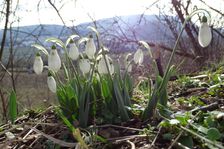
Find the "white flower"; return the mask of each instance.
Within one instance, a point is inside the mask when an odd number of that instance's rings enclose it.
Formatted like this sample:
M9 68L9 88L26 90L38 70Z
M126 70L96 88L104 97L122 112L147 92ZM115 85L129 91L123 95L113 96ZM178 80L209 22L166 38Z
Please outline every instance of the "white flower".
M114 66L112 62L110 65L110 74L114 74Z
M92 59L94 57L96 50L96 48L93 37L91 35L90 37L86 44L85 52L89 59Z
M85 74L89 72L91 67L89 59L80 59L79 64L80 70Z
M43 61L39 53L37 53L37 56L36 54L33 66L33 69L35 73L39 75L40 74L42 73L43 69Z
M143 53L143 51L139 48L134 55L134 61L135 63L140 65L141 64L142 64L144 56Z
M126 69L127 69L127 72L131 72L132 70L132 66L133 65L129 64Z
M124 62L125 70L126 68L127 72L131 72L132 70L132 66L130 61L129 58L131 55L131 53L128 53L125 57Z
M68 55L72 60L77 60L79 56L79 51L75 43L71 43L69 48Z
M108 73L107 66L107 65L110 66L110 64L107 56L105 56L106 60L105 62L105 60L103 56L102 56L100 60L99 59L98 68L98 72L101 74L107 74Z
M201 26L199 28L198 40L200 45L203 47L207 47L210 43L212 39L212 36L211 29L208 24L207 22L207 18L204 16L202 19Z
M47 81L48 87L50 90L51 91L54 93L56 93L56 82L53 76L49 75L48 76Z
M48 66L49 70L51 70L55 72L56 72L60 69L61 65L61 61L56 48L54 47L53 46L48 57Z
M114 66L112 62L110 62L110 59L106 54L105 59L104 59L103 55L99 61L98 66L98 72L101 74L108 74L108 73L107 64L109 69L110 74L113 74L114 72ZM106 62L105 60L106 58Z

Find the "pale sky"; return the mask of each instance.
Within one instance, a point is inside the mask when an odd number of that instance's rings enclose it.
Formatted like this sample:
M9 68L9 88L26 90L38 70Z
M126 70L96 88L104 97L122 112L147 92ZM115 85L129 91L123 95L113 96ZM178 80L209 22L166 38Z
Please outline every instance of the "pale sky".
M56 5L59 9L63 4L63 6L60 10L60 12L66 23L67 25L72 24L72 21L74 21L74 24L79 24L79 23L91 21L90 16L89 18L88 14L95 19L107 18L109 17L126 15L137 14L141 13L151 4L157 0L75 0L64 0L63 3ZM52 9L52 8L47 1L48 0L42 0L39 6L39 13L37 13L37 7L39 0L20 0L20 6L24 8L18 14L22 17L20 25L25 24L27 25L43 23L46 24L62 24L61 21L57 15L56 11ZM23 10L26 10L27 8L28 12ZM152 13L150 14L153 14L153 10Z
M143 13L146 9L148 7L158 0L54 0L57 2L56 5L57 8L60 8L60 13L64 20L67 25L75 25L79 24L83 22L87 22L92 21L88 15L88 14L95 19L107 18L115 16L131 15L135 14L139 14ZM62 24L62 23L58 16L56 12L49 3L45 0L19 0L19 6L16 15L20 17L20 21L19 25L21 26L39 24ZM223 0L203 0L212 6L219 9L223 8ZM147 10L144 14L158 14L158 10L155 5ZM160 0L156 3L160 6L167 6L171 0ZM192 0L198 8L206 7L201 4L198 0ZM17 26L16 22L13 26ZM166 7L164 9L168 8L170 7ZM1 23L1 28L3 28Z

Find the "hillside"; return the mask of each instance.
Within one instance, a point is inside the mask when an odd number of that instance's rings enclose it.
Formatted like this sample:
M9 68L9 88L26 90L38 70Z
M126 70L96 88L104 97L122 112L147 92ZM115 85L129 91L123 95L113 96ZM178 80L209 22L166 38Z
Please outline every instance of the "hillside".
M135 34L135 38L139 40L160 41L164 40L163 34L170 34L169 30L164 26L160 23L158 21L154 15L145 15L142 19L140 15L132 15L130 16L122 16L111 18L102 19L95 22L98 27L98 31L101 33L105 40L116 40L115 36L120 37L122 37L124 33L128 38L133 39L133 33ZM21 47L29 47L33 43L39 42L44 43L44 40L49 37L58 37L64 41L68 36L72 34L77 33L82 36L86 36L88 34L88 30L86 30L86 27L93 26L93 22L86 22L88 23L83 23L77 26L67 27L59 25L49 24L48 25L44 24L39 25L23 26L16 28L12 28L13 36L17 38L15 43ZM6 46L9 42L9 34L8 32L7 39ZM2 37L2 29L0 32L0 37ZM116 35L112 37L111 35ZM118 30L114 30L118 28Z

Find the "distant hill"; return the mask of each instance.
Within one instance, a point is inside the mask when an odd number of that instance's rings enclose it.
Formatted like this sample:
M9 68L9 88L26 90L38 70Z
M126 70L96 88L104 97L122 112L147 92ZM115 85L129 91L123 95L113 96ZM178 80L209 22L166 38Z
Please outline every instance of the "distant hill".
M135 51L138 45L132 41L137 41L142 40L157 43L168 43L168 45L173 45L171 38L166 37L172 37L172 34L167 26L166 26L157 19L158 16L152 15L144 15L143 17L140 15L131 15L127 16L121 16L110 18L101 19L96 21L97 29L100 33L101 40L106 47L115 52L118 51ZM90 30L86 28L89 26L94 26L93 22L86 22L76 26L72 26L66 27L61 25L47 24L36 25L26 26L21 26L17 28L12 28L12 33L14 40L15 52L15 59L29 59L33 57L36 50L33 48L30 46L35 43L40 43L48 47L50 44L45 42L46 38L51 37L57 37L64 41L71 35L76 33L82 36L87 36ZM10 34L8 31L7 35L6 46L6 50L4 51L3 60L7 60L9 55L8 49L9 45ZM3 30L0 30L0 41L2 37Z
M96 23L98 27L98 31L102 33L102 37L104 41L117 40L115 37L122 37L124 33L129 39L135 38L139 40L156 41L160 41L164 40L164 34L170 31L160 23L158 21L154 15L145 15L142 19L140 15L132 15L130 16L123 16L98 20L97 19ZM88 26L93 26L93 22L86 22L88 23L83 23L77 26L71 27L67 27L59 25L52 25L54 24L46 25L41 25L21 26L17 28L13 28L12 32L14 37L17 37L16 42L20 47L29 46L33 43L40 42L44 43L44 40L49 37L58 37L64 41L68 36L77 32L80 36L85 36L89 33ZM0 30L0 39L2 36L3 30ZM7 36L9 38L9 31ZM7 44L9 41L7 39ZM135 35L135 37L132 36Z

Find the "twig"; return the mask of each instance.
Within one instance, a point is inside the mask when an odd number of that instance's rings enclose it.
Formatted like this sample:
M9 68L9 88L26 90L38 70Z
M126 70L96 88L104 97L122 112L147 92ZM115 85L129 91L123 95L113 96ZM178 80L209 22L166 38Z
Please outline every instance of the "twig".
M3 69L10 75L8 76L12 76L12 75L3 64L0 60L0 64Z
M7 132L9 132L15 129L23 126L27 124L25 123L21 123L23 124L20 124L8 129L1 132L0 131L0 136L6 133Z
M212 111L216 109L218 109L219 105L219 102L217 101L215 102L205 106L199 107L196 108L191 110L190 112L192 112L192 114L193 114L199 111L204 111L202 112L208 111Z
M33 130L31 128L30 131L21 139L26 139L27 136L33 132ZM35 128L41 123L37 123L35 126L32 127ZM42 121L46 120L46 118L45 118L40 121Z
M144 130L136 128L127 127L121 126L110 124L105 124L107 125L95 126L98 128L113 127L116 128L127 129L136 131L140 131L143 132Z
M54 138L52 136L48 135L33 127L34 128L31 128L33 131L40 134L53 142L60 145L60 146L73 148L74 147L78 144L77 143L73 143L65 142L65 141Z
M110 138L106 140L108 141L113 141L118 142L128 140L139 137L147 137L147 135L143 134L145 135L133 135L120 137Z
M207 88L192 88L194 89L190 89L177 95L174 96L176 97L187 96L193 93L198 92L203 92L207 91Z
M0 50L0 61L1 61L3 54L3 50L4 50L7 33L8 23L9 22L10 10L11 5L10 4L10 0L5 0L6 2L6 12L5 21L3 33L2 38Z
M153 141L150 146L150 148L154 146L157 139L160 133L162 127L159 127L159 130Z

